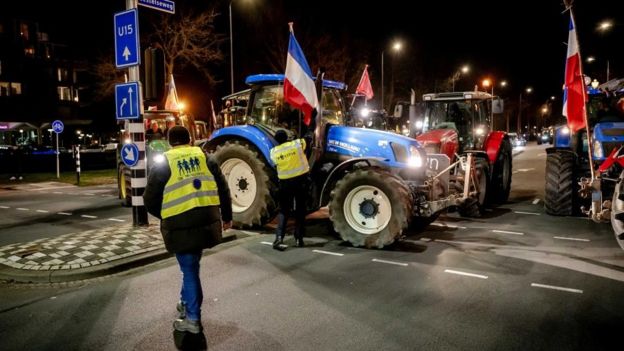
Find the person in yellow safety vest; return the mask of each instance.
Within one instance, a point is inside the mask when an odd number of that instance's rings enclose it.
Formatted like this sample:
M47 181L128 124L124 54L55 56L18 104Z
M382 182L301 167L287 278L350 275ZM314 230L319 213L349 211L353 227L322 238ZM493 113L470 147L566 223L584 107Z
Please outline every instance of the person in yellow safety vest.
M297 247L304 247L303 237L305 233L304 221L305 221L308 186L309 165L305 153L306 143L304 139L296 139L287 143L288 136L284 130L278 130L275 135L275 139L278 144L270 150L270 158L276 166L279 180L279 194L278 192L279 206L278 223L275 240L272 247L277 250L283 251L286 247L283 242L285 234L287 220L295 208L296 229L294 235Z
M174 321L174 328L181 332L200 333L202 329L201 322L201 307L203 296L199 273L200 261L203 249L215 246L221 241L222 231L231 228L232 213L231 200L227 183L217 163L206 155L201 148L190 146L190 133L184 126L173 126L168 133L168 139L172 148L164 154L164 160L152 165L143 197L148 212L161 220L160 226L166 249L175 255L183 275L181 297L176 307L180 317Z

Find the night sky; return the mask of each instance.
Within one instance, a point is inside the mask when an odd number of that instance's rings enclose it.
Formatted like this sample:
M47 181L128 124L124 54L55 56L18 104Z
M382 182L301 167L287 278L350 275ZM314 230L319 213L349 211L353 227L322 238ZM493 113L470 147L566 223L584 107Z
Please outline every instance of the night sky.
M485 76L509 81L509 87L499 93L503 96L515 96L528 85L534 87L534 101L543 101L552 95L560 97L563 79L569 18L561 0L494 1L383 1L373 6L360 1L233 0L234 49L236 88L242 90L245 75L253 73L270 73L265 54L273 36L288 36L287 22L294 21L297 37L302 46L319 36L328 35L342 45L346 45L353 63L347 77L357 77L362 67L356 63L369 63L374 92L379 96L381 51L386 50L386 77L390 77L390 69L394 64L396 82L408 85L417 80L432 92L437 83L447 78L464 63L471 66L471 73L456 83L459 89L470 89ZM39 20L43 31L47 31L53 41L66 43L90 61L113 52L113 13L125 9L124 0L102 1L66 1L56 2L22 1L11 10L3 11L2 16L22 17ZM624 31L624 2L616 0L576 0L575 9L582 57L595 56L596 62L584 65L585 73L601 81L605 80L606 60L610 60L611 78L624 76L624 52L621 48ZM190 72L175 72L178 94L194 101L204 101L208 98L218 99L229 92L229 57L211 69L222 83L210 88ZM228 1L177 0L176 5L178 11L190 9L196 12L213 6L221 13L217 23L217 30L228 36ZM162 15L151 9L141 8L141 31L149 30L148 22ZM606 34L596 31L597 23L604 19L611 19L616 25ZM390 43L399 38L406 48L398 55L391 58ZM193 112L201 116L207 113L206 108L193 104ZM222 48L227 55L229 47L226 41Z

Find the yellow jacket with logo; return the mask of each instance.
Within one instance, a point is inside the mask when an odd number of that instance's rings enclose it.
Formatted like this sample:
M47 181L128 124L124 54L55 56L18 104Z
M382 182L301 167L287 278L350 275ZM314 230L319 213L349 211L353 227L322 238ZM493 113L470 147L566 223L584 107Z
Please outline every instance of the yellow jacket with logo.
M175 147L165 153L170 169L171 175L164 188L161 215L163 219L180 214L197 207L206 206L218 206L220 203L216 183L214 178L207 166L206 157L203 151L198 147L184 146L182 147Z
M306 146L305 139L297 139L292 141L284 143L275 147L270 150L270 154L271 160L277 165L278 179L290 179L304 174L309 172L309 165L304 151Z

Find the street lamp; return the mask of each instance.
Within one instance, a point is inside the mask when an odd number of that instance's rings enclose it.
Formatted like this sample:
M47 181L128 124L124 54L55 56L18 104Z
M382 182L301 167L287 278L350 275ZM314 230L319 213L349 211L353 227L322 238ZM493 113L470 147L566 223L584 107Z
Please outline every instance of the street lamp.
M451 78L452 82L452 90L454 93L455 89L455 83L461 76L461 74L468 74L470 70L470 68L468 65L464 65L457 71L453 74Z
M234 73L233 66L234 68L233 57L233 40L232 19L232 2L235 0L230 0L229 5L229 26L230 48L230 67L231 89L231 94L235 93L234 92Z
M383 111L384 107L384 54L385 50L382 50L381 55L381 108ZM395 41L392 45L392 50L395 52L399 52L402 48L402 43L399 41Z
M606 32L610 30L613 26L613 22L609 20L605 20L601 22L598 25L597 29L602 32Z
M587 57L586 61L587 63L591 63L595 61L596 60L595 57L591 56L590 56L588 57Z
M522 106L522 102L523 92L521 92L519 96L519 107L517 125L518 133L521 134L521 118ZM533 90L532 87L528 87L523 91L527 94L531 94Z

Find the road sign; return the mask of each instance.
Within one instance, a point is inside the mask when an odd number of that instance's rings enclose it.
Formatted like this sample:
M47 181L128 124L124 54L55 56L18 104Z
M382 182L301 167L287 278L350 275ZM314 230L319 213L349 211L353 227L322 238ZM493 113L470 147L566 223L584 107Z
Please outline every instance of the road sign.
M125 119L137 119L140 117L139 90L139 82L128 82L130 83L116 84L115 87L115 92L116 114L118 120Z
M123 68L140 64L138 14L138 9L131 9L126 11L114 14L115 44L115 60L117 68Z
M64 131L64 125L61 120L56 120L52 122L52 128L55 133L58 134Z
M139 159L139 150L136 144L132 143L128 143L130 144L125 144L121 149L121 156L123 163L129 167L133 167L138 163Z
M147 7L172 14L176 13L175 12L175 3L174 1L166 0L139 0L138 3L139 5Z

